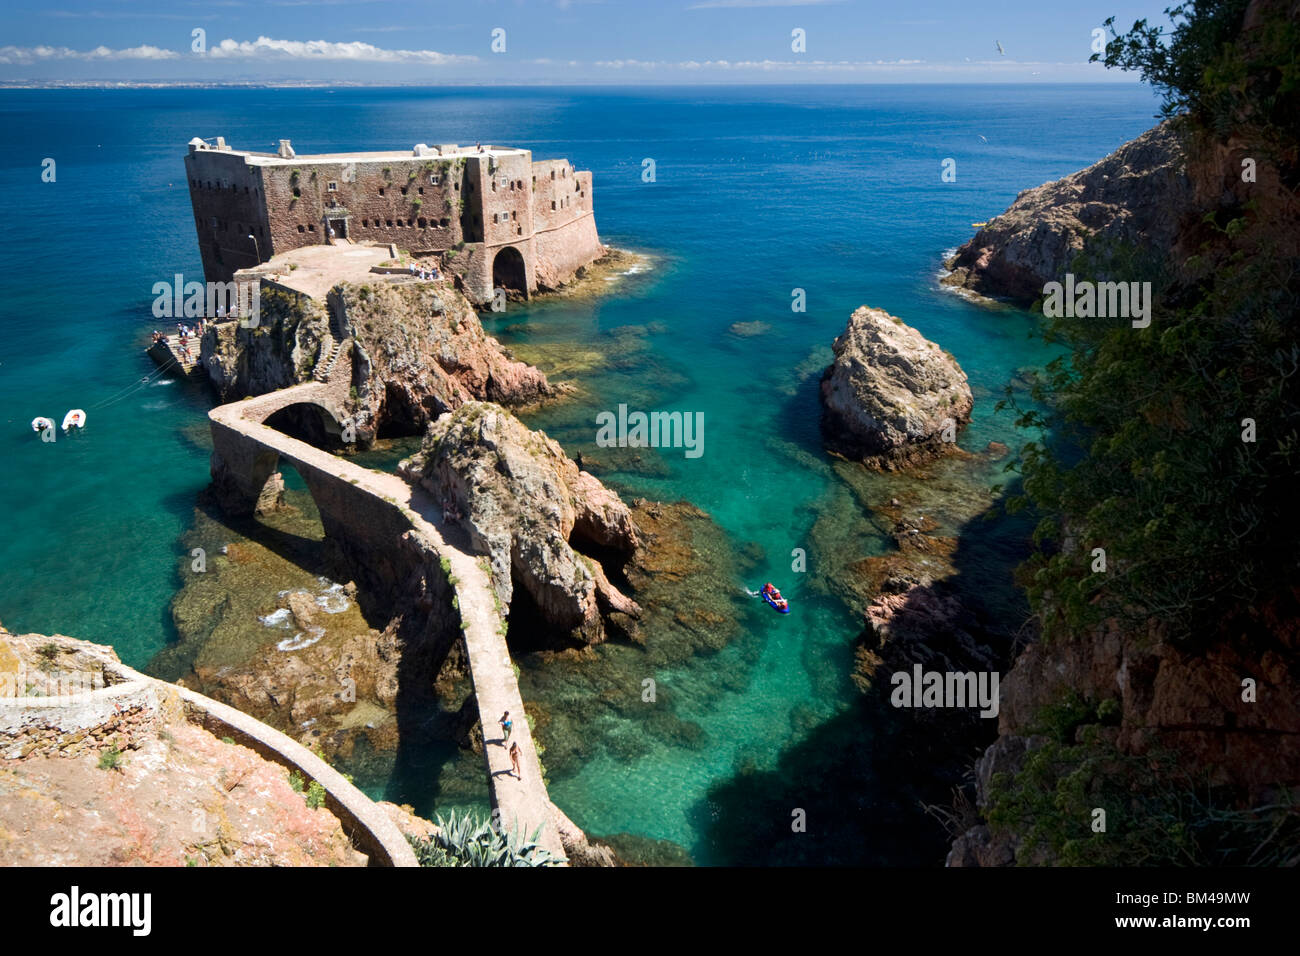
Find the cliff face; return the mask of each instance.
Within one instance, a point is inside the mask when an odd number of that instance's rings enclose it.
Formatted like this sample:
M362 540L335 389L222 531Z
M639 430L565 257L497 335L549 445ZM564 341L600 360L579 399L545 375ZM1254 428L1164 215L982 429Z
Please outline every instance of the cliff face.
M451 288L427 283L385 282L338 285L328 293L327 302L269 287L262 288L260 326L246 330L236 322L216 323L202 338L200 362L225 402L309 381L337 342L352 350L356 411L353 421L359 442L371 441L383 428L416 433L440 414L473 400L490 400L514 406L533 403L559 394L541 371L511 359L496 340L486 335L474 310L465 296Z
M845 332L833 344L835 360L822 377L823 430L828 446L838 453L882 468L916 462L942 454L945 442L955 442L957 426L970 420L973 398L964 373L953 358L897 318L883 311L863 306L852 314Z
M1238 601L1250 609L1231 633L1216 620L1197 621L1190 634L1174 635L1159 611L1126 608L1130 616L1029 645L1003 679L999 735L975 766L976 802L984 820L970 821L953 845L950 866L1058 863L1094 836L1092 848L1130 838L1121 814L1147 813L1152 806L1180 815L1178 829L1211 846L1249 853L1270 848L1295 860L1296 813L1287 814L1286 788L1300 787L1300 599L1293 579L1258 601ZM1266 253L1281 266L1277 301L1286 302L1286 281L1300 250L1300 204L1280 173L1240 131L1223 139L1162 124L1087 170L1027 192L958 251L945 282L984 294L1027 300L1040 296L1043 282L1058 279L1076 253L1103 252L1112 239L1138 246L1167 268L1166 296L1175 304L1197 303L1216 269ZM1226 286L1214 317L1230 323L1249 290ZM1112 838L1090 834L1084 816L1095 805L1112 813ZM1258 482L1277 481L1283 452L1258 457ZM1247 316L1230 332L1241 339L1260 333ZM1057 620L1050 595L1039 610L1044 623ZM1220 360L1218 381L1237 374L1229 360ZM1047 836L1038 826L1045 820L1070 827ZM1217 356L1211 355L1197 373L1212 378ZM1059 813L1078 785L1080 805ZM1250 548L1249 528L1237 548Z
M419 431L440 415L471 401L489 401L512 406L532 404L558 394L541 371L510 358L496 340L486 335L470 302L458 291L418 283L384 284L336 286L329 297L344 332L356 341L355 377L360 406L356 419L359 434L371 433L386 425L409 431Z
M987 296L1030 302L1040 297L1045 283L1059 280L1086 244L1122 243L1167 253L1172 250L1184 221L1194 207L1195 191L1187 170L1179 139L1170 123L1163 123L1080 172L1020 193L1007 211L991 219L944 264L949 271L941 283Z
M610 582L600 558L619 568L635 552L640 539L626 504L568 458L558 444L543 433L531 431L510 413L493 404L468 403L431 425L420 454L402 465L402 473L463 513L473 545L488 555L497 596L508 608L520 589L546 624L582 644L603 641L607 622L638 616L641 609ZM529 618L512 610L513 621Z

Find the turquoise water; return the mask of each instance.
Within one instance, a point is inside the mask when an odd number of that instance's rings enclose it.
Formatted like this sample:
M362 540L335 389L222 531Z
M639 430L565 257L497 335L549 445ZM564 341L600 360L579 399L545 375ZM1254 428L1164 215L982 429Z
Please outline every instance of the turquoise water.
M885 87L679 90L0 91L0 180L9 213L0 241L0 497L7 505L0 542L0 620L12 629L54 631L115 645L125 661L142 667L173 635L168 603L179 585L180 537L192 521L194 498L207 482L206 393L180 384L139 384L154 369L145 356L153 282L200 271L181 162L189 137L223 135L236 146L260 148L289 137L300 152L408 147L412 142L491 141L529 146L537 157L565 156L594 174L597 219L604 241L648 253L651 270L618 280L607 297L516 307L484 324L520 350L581 342L611 357L576 377L586 389L576 401L529 417L573 450L594 456L595 412L618 407L704 413L704 454L695 460L669 449L653 460L654 472L606 470L601 475L625 493L690 502L709 512L754 567L709 585L730 592L743 634L721 651L669 667L643 667L676 717L700 730L690 738L638 737L639 717L601 718L601 747L551 770L553 797L589 831L673 840L703 863L754 859L729 841L719 794L742 780L760 786L794 748L851 712L855 698L848 676L858 619L817 581L844 553L829 554L826 515L844 516L845 548L881 554L882 542L857 533L863 509L819 449L816 377L851 310L862 303L888 309L953 353L977 390L975 417L960 444L977 452L991 440L1014 442L1008 413L993 413L994 393L1020 368L1043 360L1028 317L1015 311L987 312L936 289L940 256L1025 189L1087 165L1151 125L1154 101L1138 87ZM44 446L27 429L36 414L59 418L72 406L89 411L85 434ZM796 610L786 617L760 612L738 589L776 580ZM404 798L429 781L427 768L370 787ZM1002 579L1015 548L990 547L976 572ZM576 690L557 680L548 707L577 711ZM548 686L540 664L525 660L525 688ZM727 330L735 322L766 322L764 333L746 337ZM957 159L957 182L940 182L941 160ZM57 161L56 183L41 183L41 159ZM807 552L807 572L790 570L795 547ZM791 312L793 289L805 290L806 312ZM641 179L646 158L654 160L656 182Z

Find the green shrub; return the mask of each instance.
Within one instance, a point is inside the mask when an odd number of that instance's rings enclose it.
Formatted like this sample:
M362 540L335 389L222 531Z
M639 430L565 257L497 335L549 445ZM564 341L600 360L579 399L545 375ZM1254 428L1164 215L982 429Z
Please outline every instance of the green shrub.
M407 837L421 866L434 867L537 867L558 865L561 861L536 844L541 828L526 839L494 830L490 822L468 814L459 816L453 811L447 819L436 818L439 833L429 838Z
M98 764L98 768L102 770L121 770L121 763L122 751L115 745L100 753Z
M326 792L323 786L318 782L314 780L308 786L305 799L306 804L309 809L317 809L323 805L325 800Z

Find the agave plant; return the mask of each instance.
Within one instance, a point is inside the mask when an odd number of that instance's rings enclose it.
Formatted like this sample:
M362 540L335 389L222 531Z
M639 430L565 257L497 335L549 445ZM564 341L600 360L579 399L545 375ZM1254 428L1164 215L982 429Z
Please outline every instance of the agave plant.
M540 827L529 836L505 833L493 828L491 822L467 812L459 816L454 811L446 818L436 817L439 832L428 838L407 837L421 866L444 867L534 867L559 865L561 861L539 845Z

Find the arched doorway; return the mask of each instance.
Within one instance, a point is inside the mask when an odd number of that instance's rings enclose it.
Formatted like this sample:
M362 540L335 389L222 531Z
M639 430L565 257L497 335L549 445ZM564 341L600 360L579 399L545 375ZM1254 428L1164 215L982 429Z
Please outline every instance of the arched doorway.
M519 250L513 247L507 246L498 251L493 261L492 278L494 288L501 288L522 294L527 294L527 274L524 259Z

